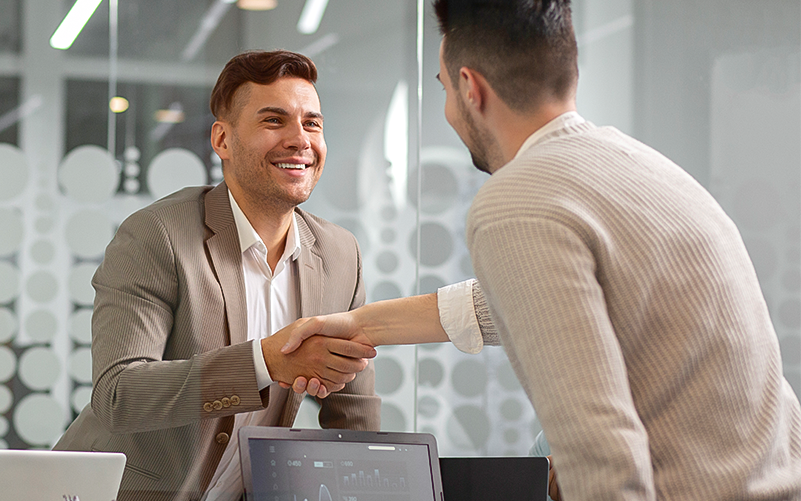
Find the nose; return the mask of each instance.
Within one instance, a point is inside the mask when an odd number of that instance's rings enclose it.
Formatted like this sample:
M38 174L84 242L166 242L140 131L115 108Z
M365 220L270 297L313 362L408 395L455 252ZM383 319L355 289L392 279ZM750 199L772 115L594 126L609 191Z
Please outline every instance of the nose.
M293 149L301 151L311 148L311 143L308 131L306 131L301 122L294 122L285 128L285 134L283 140L283 146L287 149Z

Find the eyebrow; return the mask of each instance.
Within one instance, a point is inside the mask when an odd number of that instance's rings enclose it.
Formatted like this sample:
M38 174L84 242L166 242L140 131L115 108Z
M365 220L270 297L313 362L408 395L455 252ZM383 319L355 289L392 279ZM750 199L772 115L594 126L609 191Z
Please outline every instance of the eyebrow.
M274 107L269 106L261 108L257 111L257 115L269 114L270 113L279 115L284 116L288 116L290 113L286 110L279 107ZM304 118L317 118L323 120L324 118L322 113L311 111L304 113Z

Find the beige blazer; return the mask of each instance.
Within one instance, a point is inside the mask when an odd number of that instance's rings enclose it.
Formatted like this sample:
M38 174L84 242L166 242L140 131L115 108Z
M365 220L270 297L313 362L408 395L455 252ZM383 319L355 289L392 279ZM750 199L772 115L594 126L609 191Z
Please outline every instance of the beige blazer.
M135 213L122 223L92 281L96 294L92 323L93 389L92 399L54 448L64 450L122 451L128 458L118 500L199 500L214 473L233 430L234 414L263 409L270 405L282 405L280 426L292 426L302 397L285 390L277 401L269 402L268 391L258 392L251 346L247 341L247 319L241 251L225 183L216 187L188 187ZM360 254L355 238L347 231L296 208L302 251L297 260L301 316L308 316L349 310L361 306L365 300ZM320 422L323 427L374 430L380 429L380 400L374 393L374 369L372 364L343 390L321 401Z

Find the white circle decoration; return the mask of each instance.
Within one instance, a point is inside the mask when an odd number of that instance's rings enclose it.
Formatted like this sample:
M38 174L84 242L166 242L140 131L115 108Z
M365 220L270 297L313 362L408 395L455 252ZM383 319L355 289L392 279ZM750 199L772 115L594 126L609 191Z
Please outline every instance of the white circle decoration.
M427 222L420 225L420 238L421 248L420 263L426 266L432 267L442 265L450 258L454 248L453 238L450 233L447 227L437 222ZM410 237L409 242L410 256L417 257L417 231L415 230Z
M58 282L54 275L48 271L41 270L31 274L28 278L26 284L26 291L31 299L38 302L47 302L51 300L56 296L58 289Z
M73 314L71 319L69 332L70 336L76 343L87 344L91 343L91 325L92 309L80 309Z
M72 407L74 411L80 413L82 409L88 405L91 401L92 388L88 386L80 386L75 389L72 394L70 400Z
M37 196L35 200L35 204L38 209L42 211L51 211L54 207L54 203L52 198L49 194L42 193Z
M22 241L23 233L23 224L22 215L20 211L13 209L8 209L2 208L0 211L0 235L3 235L0 239L0 256L5 256L10 255L18 250Z
M124 159L128 162L136 162L140 159L141 155L140 151L137 147L133 146L129 146L125 148L123 155L124 155Z
M92 383L92 371L91 352L90 348L79 348L71 354L69 362L69 375L79 383Z
M0 344L10 341L17 331L18 327L18 321L16 315L7 308L0 308Z
M378 357L375 361L375 374L376 372L375 388L378 395L384 396L389 395L397 391L402 386L404 379L404 373L401 364L393 358L384 356L385 357Z
M13 402L13 396L11 390L6 386L0 384L0 414L4 414L10 409Z
M0 304L7 303L16 298L19 294L19 270L14 266L8 262L0 261Z
M0 440L0 449L8 449L8 445L6 441L1 439Z
M24 322L25 331L29 338L35 342L40 343L44 343L52 341L55 337L58 326L57 320L54 314L48 310L41 309L30 312Z
M91 280L98 266L93 263L83 263L72 268L68 281L68 286L71 300L81 305L92 306L94 299L94 290L91 284Z
M140 183L137 179L129 178L124 181L124 188L127 193L137 193L140 188Z
M171 148L160 153L151 161L147 173L147 182L149 190L152 196L158 199L187 186L207 185L207 175L205 165L194 153L182 148Z
M55 248L52 243L46 240L38 240L31 245L30 254L35 262L41 264L46 264L51 262L55 254Z
M34 393L23 398L15 408L13 419L14 427L20 437L30 445L39 446L50 446L56 441L63 431L64 421L64 413L57 401L47 394L40 394Z
M381 431L393 431L404 432L409 431L406 426L406 419L402 410L397 405L386 402L382 402L381 409Z
M65 229L67 243L71 251L78 256L84 258L93 258L100 257L113 236L113 225L101 211L86 210L75 213L68 219Z
M101 203L111 198L117 189L119 181L119 174L116 162L111 154L106 150L94 145L78 146L65 156L59 168L58 175L59 181L66 195L78 202Z
M48 217L42 217L35 220L34 226L37 232L44 234L50 233L53 228L54 224L53 220Z
M1 416L0 417L0 436L4 436L8 433L9 425L7 419Z
M12 350L4 346L0 346L0 383L3 383L9 380L15 374L16 368L16 358Z
M2 179L2 183L0 183L0 201L15 198L23 192L28 181L28 174L29 169L27 160L22 150L15 146L8 144L0 143L0 179Z
M24 352L21 356L19 362L19 375L22 382L29 388L35 390L47 390L55 383L59 375L60 369L60 364L58 359L55 354L51 349L43 347L34 347Z

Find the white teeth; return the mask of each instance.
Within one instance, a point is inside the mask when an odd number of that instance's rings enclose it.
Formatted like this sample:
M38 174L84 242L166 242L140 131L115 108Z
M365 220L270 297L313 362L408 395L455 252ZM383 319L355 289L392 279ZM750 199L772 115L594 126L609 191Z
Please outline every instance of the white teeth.
M302 170L306 168L308 166L305 164L300 164L282 163L278 163L276 164L279 168L286 169L293 169Z

